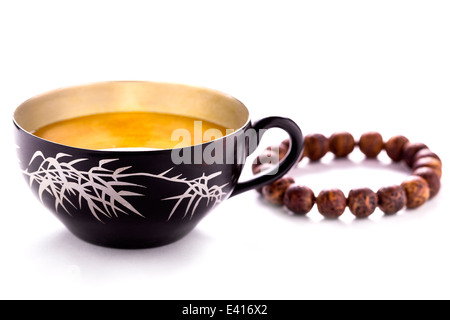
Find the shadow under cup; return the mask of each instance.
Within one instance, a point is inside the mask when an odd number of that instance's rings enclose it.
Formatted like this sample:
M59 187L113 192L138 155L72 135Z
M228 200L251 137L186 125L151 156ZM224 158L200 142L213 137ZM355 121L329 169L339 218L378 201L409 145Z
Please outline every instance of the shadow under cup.
M32 191L48 209L53 212L72 233L81 239L97 245L119 248L145 248L159 246L173 242L188 234L209 211L229 197L274 181L284 175L299 159L303 145L302 132L292 120L279 117L268 117L252 124L247 108L239 101L228 95L209 89L176 84L147 82L122 81L99 83L60 89L30 99L18 107L14 114L16 144L22 172ZM55 122L82 116L111 112L153 112L186 116L209 121L235 131L227 136L209 142L180 149L131 151L92 150L70 147L42 139L31 134L37 129ZM246 157L256 148L263 131L275 127L282 128L289 134L291 141L290 151L277 168L268 174L259 176L249 181L238 183ZM175 154L184 159L182 163L172 161ZM206 154L213 155L213 161L202 156Z

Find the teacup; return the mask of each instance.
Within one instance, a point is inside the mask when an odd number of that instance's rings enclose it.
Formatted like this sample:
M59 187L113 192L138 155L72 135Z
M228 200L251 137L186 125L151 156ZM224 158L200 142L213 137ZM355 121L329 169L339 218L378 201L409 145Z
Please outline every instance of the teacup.
M275 181L287 173L299 160L303 146L303 138L300 128L290 119L278 117L269 117L252 123L247 109L242 102L228 95L214 90L178 84L132 81L117 81L91 84L55 90L27 100L17 108L14 114L15 134L20 165L27 183L43 204L53 212L72 233L81 239L96 245L118 248L146 248L164 245L176 241L190 232L209 211L228 198ZM92 150L72 147L45 140L32 134L36 129L54 122L86 115L122 111L147 111L183 115L207 120L235 130L222 138L184 148L159 150L138 149L134 150ZM288 132L291 141L289 153L276 168L249 181L238 182L246 158L255 150L264 131L275 126ZM212 160L206 158L205 154L213 155Z

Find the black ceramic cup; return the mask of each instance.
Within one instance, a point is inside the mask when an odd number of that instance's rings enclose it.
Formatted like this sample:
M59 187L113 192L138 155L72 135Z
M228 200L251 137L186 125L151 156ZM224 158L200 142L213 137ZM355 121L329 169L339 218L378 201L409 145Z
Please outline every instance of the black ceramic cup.
M32 191L48 209L53 212L72 233L81 239L97 245L119 248L145 248L159 246L173 242L188 234L211 209L230 197L275 181L287 173L298 161L302 151L303 141L301 130L292 120L279 117L271 117L252 123L247 108L239 101L228 95L209 89L177 84L130 81L98 83L60 89L35 97L21 104L14 113L15 135L21 170ZM157 150L95 150L76 148L41 139L33 134L36 129L58 121L92 114L131 111L145 111L188 116L209 121L235 130L224 137L205 143L177 149ZM291 141L290 151L274 171L245 182L238 182L246 158L255 149L264 130L275 127L283 129L289 134ZM252 132L257 133L256 140L252 142Z

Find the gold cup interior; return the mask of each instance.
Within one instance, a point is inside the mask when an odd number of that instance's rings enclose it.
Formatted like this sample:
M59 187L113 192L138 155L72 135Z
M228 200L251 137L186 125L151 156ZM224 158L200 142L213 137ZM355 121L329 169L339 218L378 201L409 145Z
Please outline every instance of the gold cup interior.
M26 101L17 108L14 114L14 120L21 128L30 133L44 126L60 121L88 115L116 112L152 112L192 117L201 120L206 120L230 129L236 130L244 126L249 120L249 113L246 107L239 101L231 96L214 90L186 85L166 83L131 81L119 81L115 82L104 82L59 89L37 96Z

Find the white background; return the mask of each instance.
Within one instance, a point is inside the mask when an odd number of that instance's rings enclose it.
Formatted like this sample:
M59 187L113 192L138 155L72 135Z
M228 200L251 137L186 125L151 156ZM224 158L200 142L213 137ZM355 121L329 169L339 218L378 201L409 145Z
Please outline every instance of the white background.
M405 211L394 217L384 217L379 211L367 220L355 220L348 210L339 221L323 220L315 209L306 217L290 217L285 210L268 205L253 191L229 200L217 207L189 236L174 244L161 248L133 251L107 249L89 245L75 238L39 202L29 191L18 169L14 148L11 117L15 106L33 95L62 86L107 80L144 80L178 82L204 86L227 92L244 102L251 111L253 119L276 115L292 117L306 133L320 132L328 135L344 129L358 136L365 131L377 130L386 138L401 133L414 141L423 142L442 157L446 169L449 158L448 143L448 109L450 102L450 6L448 1L132 1L0 1L0 99L2 150L0 242L0 298L57 298L232 299L353 299L450 298L450 213L448 209L448 176L444 173L441 194L417 210ZM404 168L369 161L357 163L326 161L322 164L295 169L292 173L299 183L311 186L316 193L325 188L338 187L347 192L353 187L369 186L375 190L384 185L399 184L408 174ZM355 152L356 162L363 158Z

